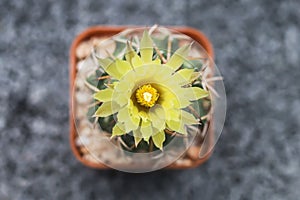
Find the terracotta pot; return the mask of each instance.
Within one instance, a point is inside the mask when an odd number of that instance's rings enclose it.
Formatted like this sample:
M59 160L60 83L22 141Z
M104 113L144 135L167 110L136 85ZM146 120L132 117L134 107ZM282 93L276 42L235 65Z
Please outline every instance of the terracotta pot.
M93 37L107 37L115 35L119 33L129 27L125 26L95 26L87 29L83 32L76 36L72 43L70 51L70 64L69 68L70 82L70 111L69 115L70 131L70 145L73 153L78 160L83 164L89 167L99 169L110 169L110 168L100 163L95 163L84 159L75 143L76 133L75 124L73 116L74 111L72 106L73 88L76 75L76 67L77 63L76 50L78 46L81 42L86 41ZM205 35L201 32L193 28L187 27L168 27L170 28L187 35L201 44L206 51L210 58L213 59L214 55L213 47L211 43ZM211 154L212 154L212 150L210 150L200 159L196 158L192 159L192 164L188 166L184 165L172 164L165 168L167 169L180 169L193 168L198 166L208 160ZM213 133L209 133L209 145L213 145L214 135Z

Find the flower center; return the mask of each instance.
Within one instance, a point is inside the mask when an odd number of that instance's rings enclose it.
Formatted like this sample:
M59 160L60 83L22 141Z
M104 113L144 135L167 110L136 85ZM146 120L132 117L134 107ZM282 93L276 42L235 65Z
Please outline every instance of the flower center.
M137 89L135 94L136 96L137 102L141 105L146 107L150 107L154 106L159 96L159 94L157 90L149 84L147 84L142 86Z

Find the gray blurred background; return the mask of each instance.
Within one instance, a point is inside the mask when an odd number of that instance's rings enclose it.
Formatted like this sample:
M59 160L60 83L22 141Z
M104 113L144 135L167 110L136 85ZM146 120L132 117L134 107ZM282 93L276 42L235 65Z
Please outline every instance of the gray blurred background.
M110 1L84 0L38 1L0 0L0 196L0 200L13 199L159 199L248 199L295 200L300 198L300 60L300 1L220 0L205 1L197 0L170 0L162 1L154 0L124 1L116 0ZM105 24L122 25L152 25L156 23L162 25L187 25L202 30L211 40L215 48L216 62L224 77L228 101L227 118L223 132L212 157L207 163L195 169L183 171L161 171L145 174L128 174L115 171L99 171L86 168L76 161L69 148L68 100L69 96L68 71L68 59L70 45L74 37L89 26Z

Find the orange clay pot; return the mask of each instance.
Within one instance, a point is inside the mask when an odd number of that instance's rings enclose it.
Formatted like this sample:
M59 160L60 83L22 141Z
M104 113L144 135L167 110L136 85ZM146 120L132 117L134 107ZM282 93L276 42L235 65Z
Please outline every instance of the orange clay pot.
M70 85L70 111L69 115L70 131L70 145L73 153L77 159L83 164L89 167L97 169L112 169L107 166L101 163L95 163L84 159L75 143L76 133L75 124L73 116L74 111L72 106L73 88L77 71L76 70L77 61L76 54L76 50L79 44L84 41L88 40L93 37L101 37L105 36L107 37L115 35L128 28L133 28L132 26L95 26L87 29L83 32L76 36L72 43L70 51L70 61L69 65ZM214 57L214 53L212 45L208 38L201 32L193 28L187 27L168 27L186 35L187 35L202 45L212 60ZM167 169L184 169L197 167L203 163L208 160L212 153L212 149L204 155L201 159L193 160L192 165L190 166L183 166L172 164L165 168ZM213 145L214 133L208 133L209 135L210 145ZM135 28L139 27L134 27Z

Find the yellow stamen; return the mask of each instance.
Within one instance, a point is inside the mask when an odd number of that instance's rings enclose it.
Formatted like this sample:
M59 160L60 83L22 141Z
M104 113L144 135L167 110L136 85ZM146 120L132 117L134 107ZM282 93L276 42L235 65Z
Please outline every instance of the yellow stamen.
M142 86L137 89L135 94L136 96L137 102L141 105L146 107L150 107L154 106L159 96L159 94L156 89L149 84L147 84Z

